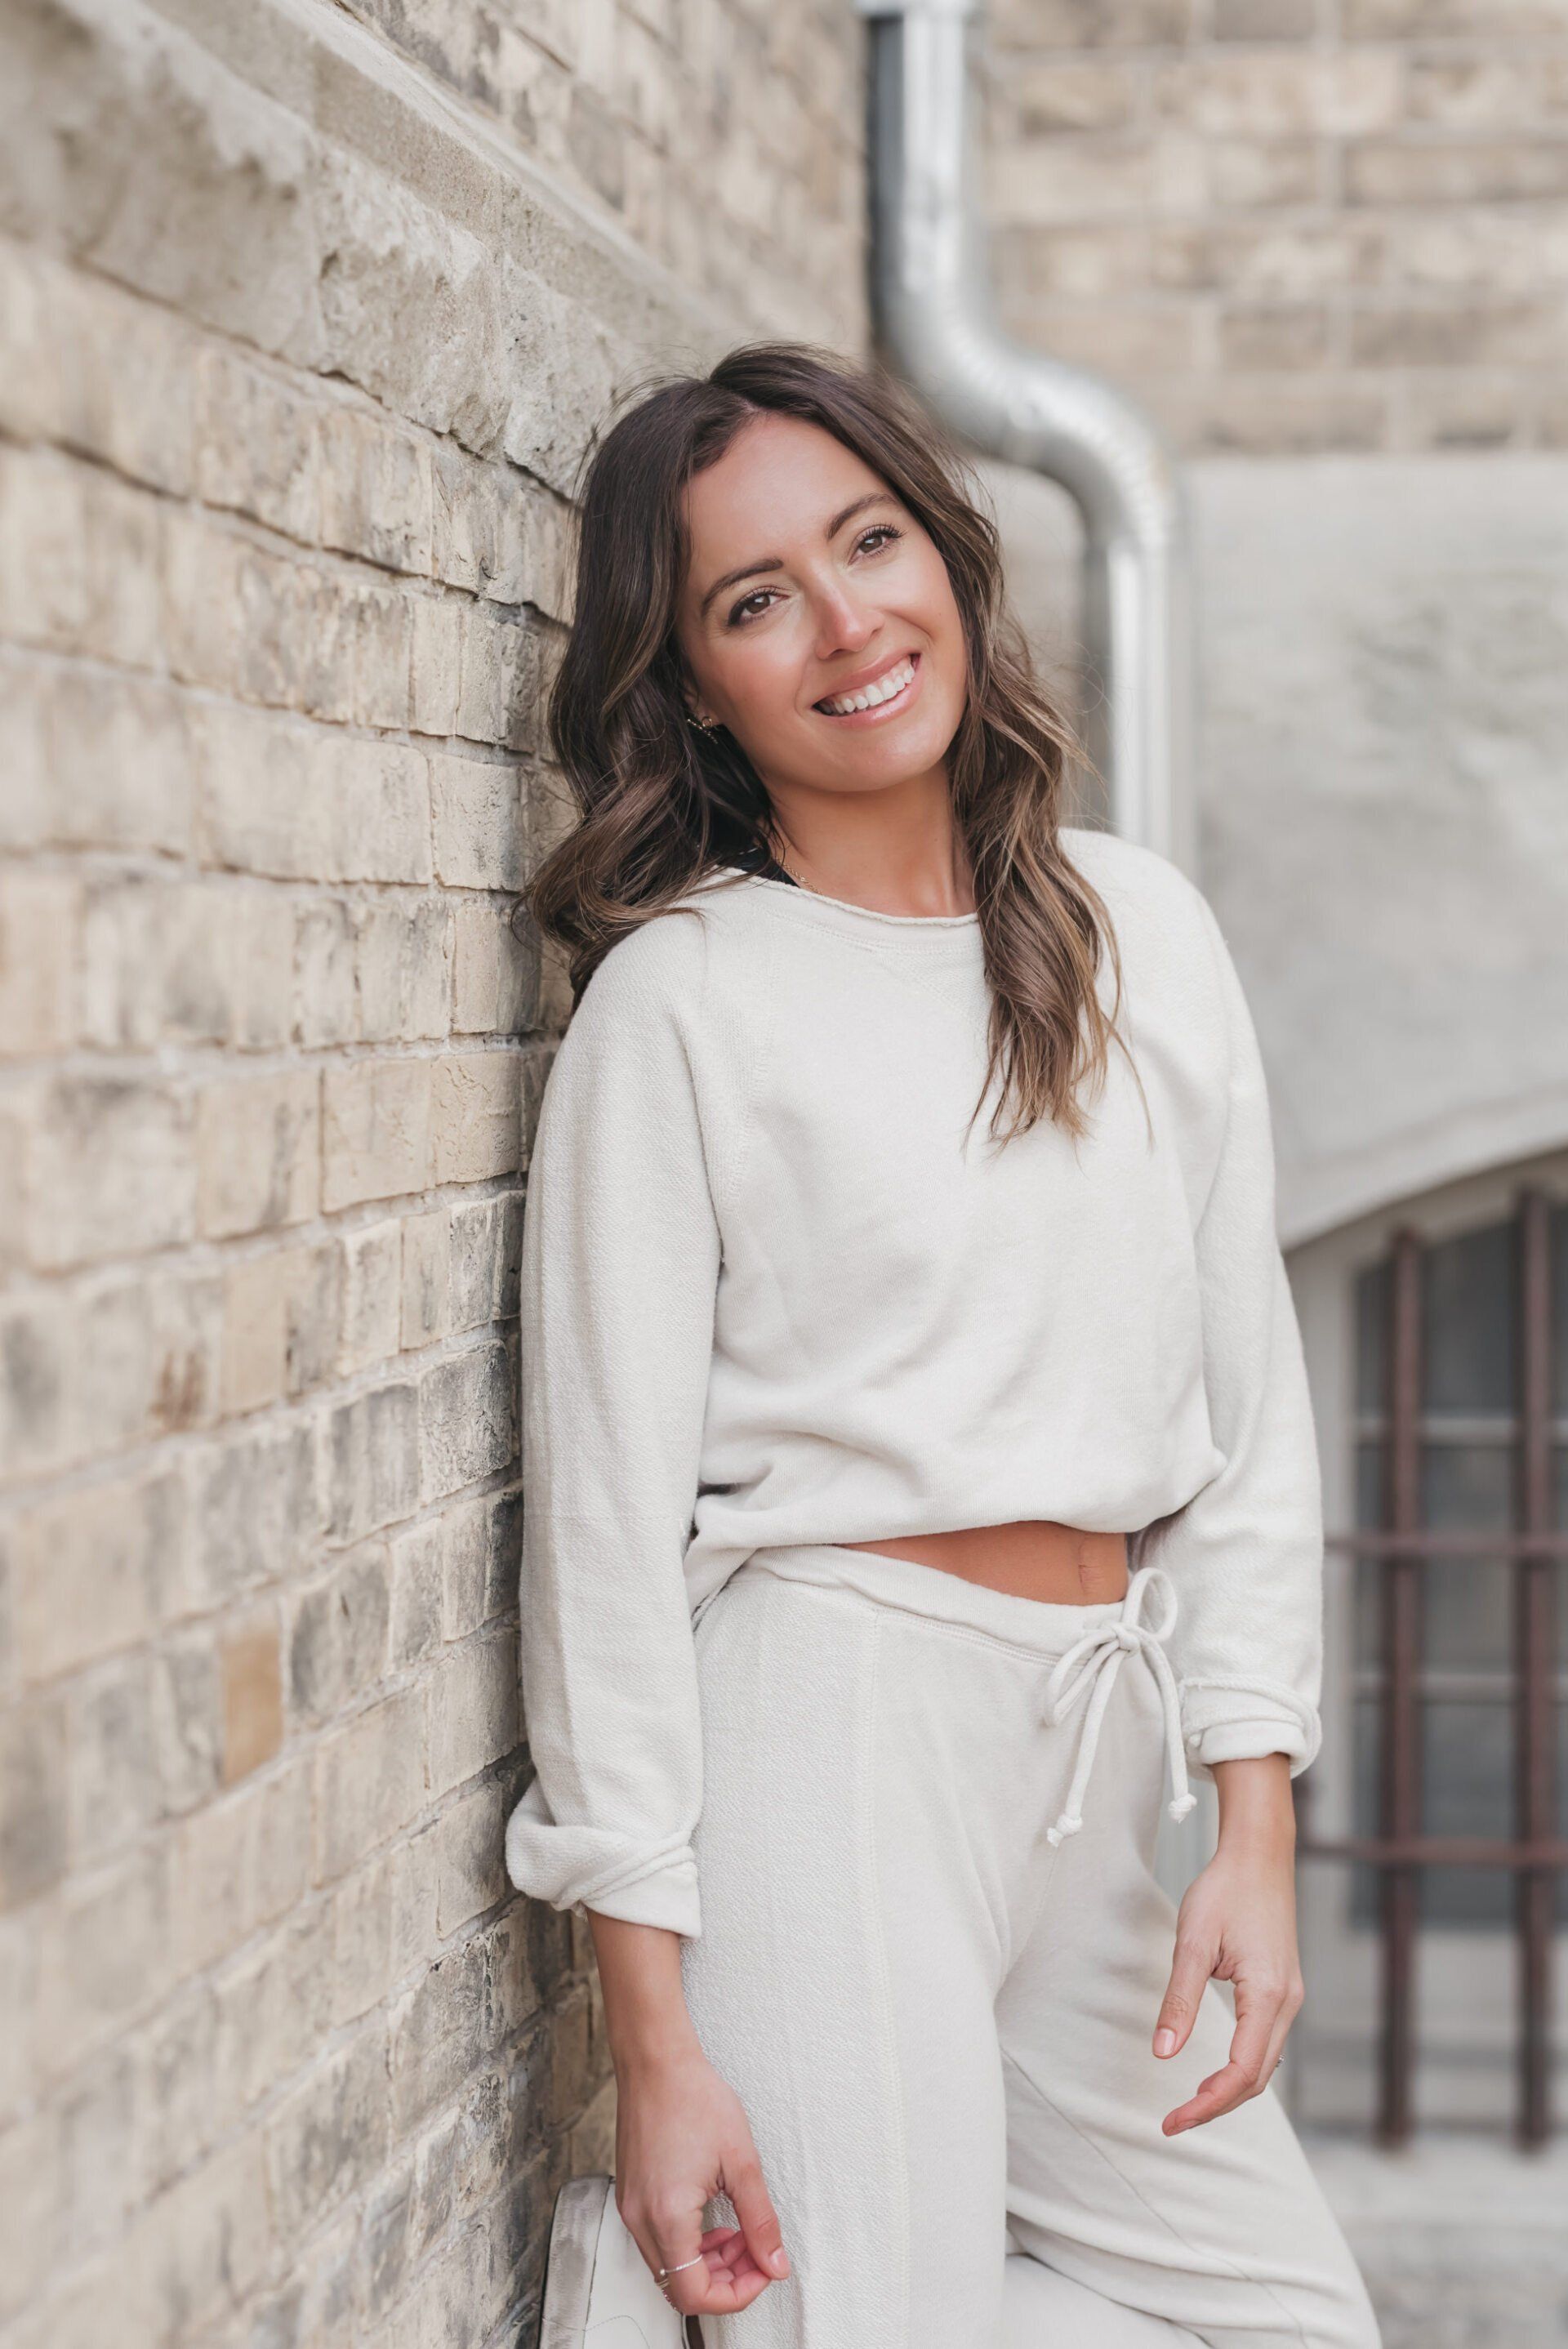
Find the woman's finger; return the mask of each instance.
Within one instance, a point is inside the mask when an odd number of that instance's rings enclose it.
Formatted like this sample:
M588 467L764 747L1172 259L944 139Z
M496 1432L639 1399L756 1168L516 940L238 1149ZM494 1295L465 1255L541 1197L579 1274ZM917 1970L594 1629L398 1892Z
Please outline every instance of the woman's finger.
M1212 1970L1213 1953L1206 1942L1178 1930L1171 1975L1157 2020L1152 2050L1161 2060L1176 2054L1186 2043L1198 2013L1202 1994Z
M789 2260L783 2246L781 2228L769 2195L755 2151L749 2149L726 2166L725 2184L753 2260L765 2276L781 2278L789 2272Z
M634 2225L632 2230L656 2280L662 2269L667 2272L661 2287L670 2303L683 2313L700 2313L707 2306L709 2275L699 2208L694 2212L665 2208L645 2220L645 2234Z
M1275 2023L1285 2002L1285 1988L1260 1990L1238 1980L1235 1986L1237 2017L1227 2064L1202 2082L1191 2099L1164 2117L1162 2132L1171 2137L1233 2109L1264 2085Z

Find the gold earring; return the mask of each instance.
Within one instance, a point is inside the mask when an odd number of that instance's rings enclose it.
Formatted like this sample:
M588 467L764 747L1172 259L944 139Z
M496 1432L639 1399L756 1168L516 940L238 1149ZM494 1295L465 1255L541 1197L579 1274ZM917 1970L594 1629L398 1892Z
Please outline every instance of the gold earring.
M717 719L704 719L688 710L686 715L687 724L706 735L711 734L719 722Z

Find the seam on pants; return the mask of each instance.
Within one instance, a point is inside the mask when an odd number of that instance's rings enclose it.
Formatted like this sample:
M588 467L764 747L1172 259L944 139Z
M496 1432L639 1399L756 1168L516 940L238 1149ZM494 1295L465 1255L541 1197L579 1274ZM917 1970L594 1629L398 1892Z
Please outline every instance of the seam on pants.
M1041 2086L1030 2072L1009 2051L1003 2049L1004 2060L1026 2081L1031 2091L1082 2144L1099 2156L1150 2218L1196 2259L1207 2259L1230 2270L1237 2278L1261 2292L1279 2311L1303 2349L1312 2349L1302 2323L1280 2299L1273 2286L1223 2253L1208 2251L1190 2240L1165 2214L1157 2209L1120 2167L1103 2143L1080 2127Z
M869 1628L866 1699L862 1713L858 1774L861 1791L861 1897L870 1906L868 1925L873 1948L879 1993L881 2052L892 2123L892 2148L896 2158L898 2209L896 2328L889 2337L902 2348L909 2339L910 2235L907 2125L897 2044L891 1969L887 1953L885 1920L880 1895L876 1817L878 1794L876 1719L883 1619L876 1615Z

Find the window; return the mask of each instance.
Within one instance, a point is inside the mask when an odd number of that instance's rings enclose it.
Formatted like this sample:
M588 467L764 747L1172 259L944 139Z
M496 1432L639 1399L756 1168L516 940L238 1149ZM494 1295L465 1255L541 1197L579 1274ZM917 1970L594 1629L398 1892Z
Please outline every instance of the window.
M1321 1440L1341 1449L1336 1474L1325 1459L1332 1569L1326 1726L1336 1743L1321 1797L1311 1773L1303 1783L1304 1909L1345 2003L1305 2055L1305 2100L1337 2069L1339 2085L1319 2099L1328 2118L1356 2105L1386 2143L1403 2140L1418 2118L1491 2119L1506 2102L1523 2141L1541 2142L1552 2126L1556 1941L1568 1912L1568 1202L1560 1179L1532 1182L1467 1214L1453 1197L1305 1251L1304 1318ZM1337 1334L1349 1375L1336 1386L1327 1346Z

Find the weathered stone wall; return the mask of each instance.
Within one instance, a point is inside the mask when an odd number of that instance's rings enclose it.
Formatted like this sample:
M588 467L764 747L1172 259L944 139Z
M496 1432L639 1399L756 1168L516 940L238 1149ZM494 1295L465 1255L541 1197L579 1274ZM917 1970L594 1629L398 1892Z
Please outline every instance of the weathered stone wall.
M506 1891L500 1824L524 1767L516 1723L516 1252L529 1120L564 1005L559 980L508 926L519 883L551 821L539 709L567 610L566 504L583 438L614 385L758 332L808 333L854 349L863 338L858 25L835 0L519 0L342 9L321 0L7 0L0 24L0 668L5 711L0 972L0 2342L5 2349L526 2342L550 2199L569 2168L604 2161L605 2066L583 1937Z
M1143 400L1181 448L1212 452L1561 447L1568 443L1568 15L1557 0L987 0L988 191L1006 322L1023 339L1114 376Z

